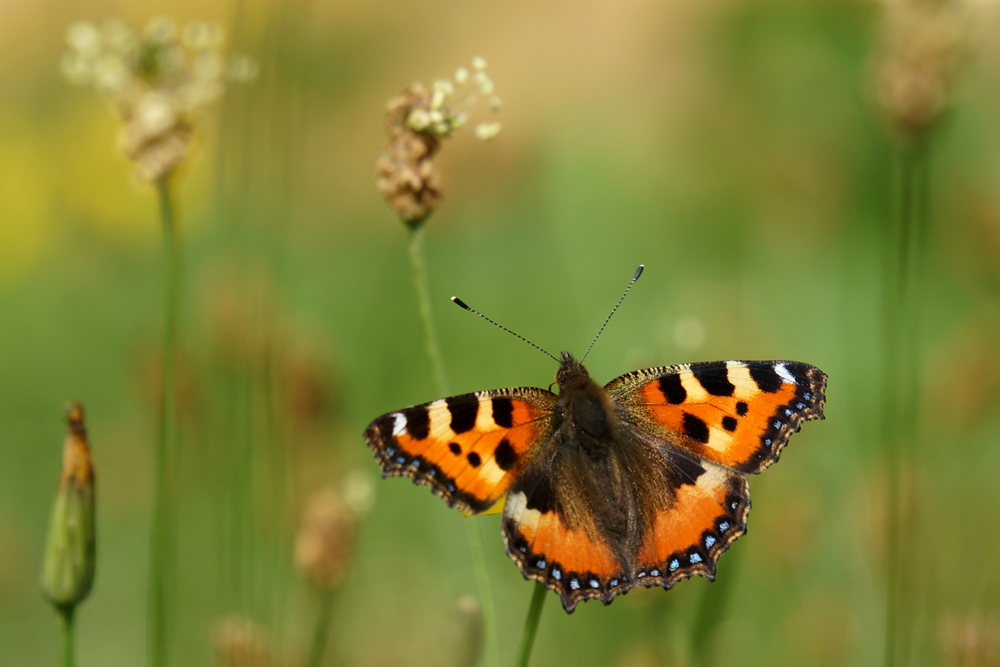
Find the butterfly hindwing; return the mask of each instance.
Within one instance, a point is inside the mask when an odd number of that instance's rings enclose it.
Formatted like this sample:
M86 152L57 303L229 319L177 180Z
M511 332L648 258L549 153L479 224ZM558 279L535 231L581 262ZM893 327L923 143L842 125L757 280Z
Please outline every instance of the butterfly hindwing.
M365 432L365 439L383 470L383 476L407 476L416 483L427 485L450 505L468 514L485 512L502 497L523 466L527 454L551 429L550 418L556 396L546 390L531 388L513 388L466 394L411 407L383 415L371 423Z
M571 613L579 601L600 598L607 604L619 593L631 588L611 545L596 528L594 521L600 517L586 516L584 521L574 521L567 513L567 506L581 490L567 485L565 476L551 475L551 467L539 465L536 459L511 488L504 510L503 533L508 555L518 564L525 578L540 581L559 595L566 610Z
M595 462L591 466L630 469L630 482L589 488L574 482L572 451L547 442L510 489L504 513L503 530L508 554L517 562L526 578L542 582L559 595L566 610L571 613L578 603L595 597L608 604L617 596L637 586L669 588L679 580L697 574L714 579L716 561L730 543L744 533L749 504L746 476L631 430L623 443L609 445L606 456L617 463ZM615 527L608 508L629 508L623 513L632 518ZM630 459L645 463L642 473L628 463ZM582 513L572 510L575 505L594 509Z
M695 575L700 575L714 581L717 560L733 541L745 533L750 504L748 484L745 475L703 460L698 464L702 471L693 482L678 486L674 491L671 502L657 511L652 522L645 532L637 560L636 585L671 587L679 580Z
M816 367L793 361L721 361L684 364L633 371L612 381L605 388L625 420L676 445L684 447L707 459L731 469L746 473L759 473L777 460L790 435L798 430L803 420L822 419L825 397L826 375Z

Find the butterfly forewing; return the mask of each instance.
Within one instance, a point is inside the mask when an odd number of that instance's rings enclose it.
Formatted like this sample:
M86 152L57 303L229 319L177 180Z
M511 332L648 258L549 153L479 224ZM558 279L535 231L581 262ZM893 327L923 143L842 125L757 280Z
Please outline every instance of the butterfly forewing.
M533 388L514 388L465 394L385 414L371 423L364 435L383 471L383 476L407 476L416 483L427 485L450 505L470 515L486 511L502 497L523 466L525 456L551 429L550 419L556 396L550 392Z
M685 364L634 371L612 381L605 388L627 423L733 470L748 473L759 473L777 460L790 435L798 430L803 421L823 418L826 375L816 367L793 361L722 361Z

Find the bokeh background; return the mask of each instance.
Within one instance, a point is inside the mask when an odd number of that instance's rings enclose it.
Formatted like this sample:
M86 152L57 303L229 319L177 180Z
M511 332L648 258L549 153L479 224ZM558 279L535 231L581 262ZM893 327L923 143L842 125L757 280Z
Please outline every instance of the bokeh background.
M252 55L261 66L256 82L230 89L222 103L196 116L196 150L176 181L184 260L179 392L181 439L170 627L171 665L216 665L219 619L251 618L275 665L303 665L320 602L292 562L294 537L306 499L324 486L370 480L375 504L355 531L349 575L337 591L326 665L449 665L456 641L455 600L477 592L464 520L480 521L497 604L503 663L512 663L532 588L504 554L497 516L468 520L405 479L382 480L360 433L383 412L437 398L423 342L407 256L407 233L374 187L374 163L384 143L385 102L414 80L448 76L473 56L484 56L503 103L501 135L489 144L459 131L438 157L446 197L425 228L430 285L453 393L508 386L549 386L553 362L447 302L453 294L549 350L582 353L639 262L648 269L587 360L600 382L641 366L729 358L791 358L815 364L830 374L826 422L806 424L775 467L753 480L749 532L720 560L718 582L687 580L671 591L636 590L606 608L592 601L568 617L551 595L542 618L533 665L873 665L883 659L886 515L881 346L885 237L892 211L893 142L869 97L880 7L860 0L579 1L486 3L292 0L137 2L0 2L0 665L55 665L58 653L55 616L37 586L46 525L60 467L63 401L79 398L86 408L99 485L99 556L96 589L78 613L79 665L134 666L145 661L145 601L163 266L155 194L136 179L114 145L118 122L98 95L68 84L57 68L69 22L120 16L137 27L156 14L221 21L234 49ZM955 88L954 106L934 137L929 165L930 220L923 304L917 522L914 665L1000 665L1000 489L1000 32L995 6L981 2L977 45Z

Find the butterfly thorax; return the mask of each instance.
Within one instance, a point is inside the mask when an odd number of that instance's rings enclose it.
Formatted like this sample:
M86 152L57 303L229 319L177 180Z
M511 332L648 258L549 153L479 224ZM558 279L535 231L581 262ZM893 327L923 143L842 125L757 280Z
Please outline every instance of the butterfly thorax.
M572 357L570 353L564 351L561 355L560 367L555 377L560 389L555 415L561 426L574 435L567 444L580 446L591 458L599 458L605 455L613 436L617 421L611 401L605 390L591 378L586 368Z

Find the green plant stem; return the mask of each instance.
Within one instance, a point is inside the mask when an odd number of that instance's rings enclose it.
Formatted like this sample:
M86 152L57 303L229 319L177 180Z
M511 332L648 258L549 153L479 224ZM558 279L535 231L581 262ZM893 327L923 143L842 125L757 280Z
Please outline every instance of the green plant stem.
M491 584L479 524L479 520L475 517L469 517L465 523L473 559L477 586L482 602L484 629L484 638L486 646L487 663L493 667L499 667L500 661L497 622Z
M887 591L886 612L885 665L891 667L908 664L917 609L913 608L918 599L916 569L915 509L916 491L913 486L918 453L919 431L917 420L917 404L920 392L920 326L921 282L927 231L926 190L926 146L904 145L897 149L896 162L894 231L888 237L888 268L884 329L885 393L884 441L886 450L888 523L886 558Z
M331 591L323 591L320 603L320 607L315 626L308 667L320 667L326 650L330 624L332 619L335 599L335 593Z
M58 611L60 622L61 650L62 658L61 663L63 667L73 667L75 661L74 656L74 607L66 607Z
M546 586L541 582L536 582L527 614L523 632L518 651L516 667L528 667L541 615L546 597Z
M410 236L409 251L413 277L420 314L424 330L425 350L431 365L438 391L443 394L448 394L447 382L443 360L432 315L430 294L423 248L424 238L424 231L422 226L411 229Z
M172 495L171 491L175 416L175 377L174 356L176 339L180 268L180 252L169 175L155 182L162 222L165 264L160 397L157 436L154 454L153 502L150 542L147 623L147 646L149 667L162 667L166 662L167 572L172 552Z
M448 395L448 386L442 357L433 320L429 288L423 249L424 232L422 226L417 226L410 231L409 252L417 300L424 331L425 349L434 374L438 389L442 395ZM499 667L500 661L499 641L495 608L487 564L481 534L477 520L472 519L465 522L472 555L477 586L482 603L487 664L493 667Z
M712 653L712 640L721 624L726 620L726 608L730 600L738 569L738 563L742 556L743 551L736 549L727 554L726 575L718 578L705 588L691 632L692 661L694 665L706 665L711 663Z

